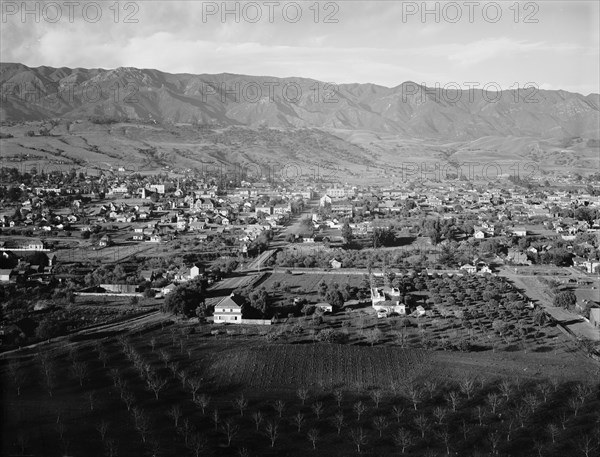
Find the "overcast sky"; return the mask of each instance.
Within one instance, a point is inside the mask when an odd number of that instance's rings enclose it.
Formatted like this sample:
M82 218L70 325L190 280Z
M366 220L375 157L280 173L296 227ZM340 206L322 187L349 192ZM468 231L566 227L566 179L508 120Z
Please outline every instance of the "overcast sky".
M282 2L270 7L267 2L230 2L229 8L239 7L239 12L222 17L221 2L179 1L155 1L119 2L119 17L115 18L114 0L100 2L102 17L96 22L92 22L97 12L93 6L87 7L85 20L82 7L90 2L82 1L72 9L73 23L69 19L69 7L60 0L44 9L44 2L28 2L31 10L40 5L39 23L33 13L22 18L21 3L2 0L2 13L0 58L2 62L19 62L32 66L116 68L122 66L154 68L173 73L231 73L285 77L298 76L338 83L369 82L392 87L409 80L429 85L455 83L496 83L505 88L532 82L544 89L560 89L587 94L600 92L600 13L598 1L567 1L521 2L518 10L512 1L495 3L482 1L471 7L466 2L429 2L429 9L439 8L439 15L432 13L422 18L422 2L380 1L355 1L319 2L319 17L315 17L314 1ZM62 14L54 23L58 5ZM298 9L303 17L294 22ZM258 6L263 14L257 19Z

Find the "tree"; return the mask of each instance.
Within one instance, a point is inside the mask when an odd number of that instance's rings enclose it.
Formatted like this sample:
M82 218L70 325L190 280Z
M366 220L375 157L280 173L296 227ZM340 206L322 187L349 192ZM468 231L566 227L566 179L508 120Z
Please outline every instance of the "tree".
M344 426L344 414L340 411L333 416L332 421L337 430L338 435L340 435L342 427Z
M293 416L293 421L297 428L298 433L300 433L302 425L304 422L304 414L303 414L300 412L297 413L297 414Z
M285 408L285 402L282 400L276 400L274 404L274 408L278 413L278 414L281 419L284 410Z
M375 428L379 433L379 437L381 438L384 430L389 426L389 423L386 417L380 415L373 418L373 424Z
M320 419L320 417L323 411L323 403L319 401L313 404L311 408L317 417L317 419Z
M178 405L172 405L167 411L167 415L171 418L172 418L174 422L174 425L177 429L179 421L182 415L182 411L180 406Z
M366 445L368 441L368 436L362 427L351 429L350 436L353 442L357 448L357 452L360 453L362 447Z
M575 304L577 300L576 295L571 291L565 291L558 293L555 297L553 301L553 305L557 307L562 307L560 308L568 309L572 308Z
M236 405L240 412L240 416L243 416L243 411L247 408L248 404L248 400L245 398L243 394L239 395L234 401L235 405Z
M305 403L305 402L308 398L309 392L307 388L306 387L302 387L297 390L297 394L298 398L301 400L303 407Z
M209 447L208 440L202 435L198 433L194 433L187 441L187 446L193 453L195 457L199 457L205 454Z
M316 443L319 438L319 430L315 428L312 428L308 431L307 436L309 440L312 444L313 445L313 449L316 449Z
M366 410L366 408L363 402L361 401L357 401L353 406L353 408L357 416L357 421L360 421L361 416Z
M353 238L353 234L352 230L348 221L346 220L343 225L341 231L342 236L344 239L345 244L349 244L352 242Z
M195 310L204 299L203 293L198 288L190 286L188 283L175 287L167 296L162 307L164 312L170 312L176 315L184 315L187 317L191 317L195 316Z
M334 310L338 310L342 308L344 304L344 298L343 293L339 290L329 290L326 294L326 301L331 305Z
M238 434L239 430L239 426L236 424L230 419L226 419L223 424L223 427L222 427L227 439L227 447L230 447L232 439Z
M152 375L147 378L147 384L148 388L154 392L156 400L160 399L159 398L159 394L165 387L167 383L167 380L156 375Z
M252 418L256 426L256 431L258 431L261 424L262 424L263 420L263 415L261 411L257 411L253 413L252 414Z
M341 407L341 403L343 399L343 391L340 389L335 389L333 393L333 395L336 401L338 408Z
M365 335L367 340L371 345L372 348L376 343L380 342L383 336L383 332L378 328L375 328L368 331L367 331Z
M371 390L369 394L371 398L374 403L376 408L379 408L379 405L383 397L383 394L382 390L378 389L373 389L375 390Z
M421 437L424 438L426 433L429 428L429 421L425 415L423 414L419 414L419 415L415 417L414 421L416 426L419 430L421 433Z
M407 448L411 446L414 441L413 434L408 430L404 428L401 428L393 435L393 439L397 446L401 448L401 453L404 454Z
M459 385L461 392L465 394L470 401L471 397L471 396L475 388L475 383L474 379L468 377L464 377L460 382Z
M268 421L265 427L265 432L271 443L271 447L273 448L279 435L278 422Z
M258 310L264 316L268 315L269 309L269 296L264 288L261 288L255 291L254 291L249 294L250 306Z

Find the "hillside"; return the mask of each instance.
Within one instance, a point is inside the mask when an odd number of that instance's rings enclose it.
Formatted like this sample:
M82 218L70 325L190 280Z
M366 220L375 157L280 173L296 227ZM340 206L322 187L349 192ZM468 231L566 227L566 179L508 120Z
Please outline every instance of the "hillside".
M155 70L120 68L114 70L46 67L30 68L20 64L3 63L0 67L2 133L14 136L0 140L3 160L24 165L39 163L63 168L75 165L106 170L116 166L147 171L194 168L211 166L261 164L265 175L270 167L291 167L288 175L314 176L318 166L321 174L377 180L392 178L401 179L408 162L428 163L495 162L510 164L502 169L505 174L515 162L534 163L550 177L556 172L588 172L599 167L598 140L600 136L599 96L557 91L504 91L497 102L485 101L493 95L478 91L444 92L422 87L409 82L390 88L369 84L348 84L336 86L334 91L323 82L299 78L284 79L226 74L216 75L169 74ZM48 129L48 135L36 135L40 128ZM287 96L282 92L287 83Z
M107 117L125 117L132 120L154 120L159 122L212 124L224 127L236 125L293 128L313 127L372 131L421 138L441 138L449 140L471 140L487 136L529 136L545 138L583 137L598 138L599 108L597 95L586 96L562 91L542 91L524 90L503 92L497 102L489 102L495 95L478 90L468 91L444 91L427 88L408 82L390 88L369 84L345 84L328 87L326 82L297 78L276 78L226 74L212 75L170 74L150 69L118 68L113 70L45 67L31 68L20 64L0 63L0 80L4 101L0 114L0 120L27 121L59 117L80 119L92 116Z

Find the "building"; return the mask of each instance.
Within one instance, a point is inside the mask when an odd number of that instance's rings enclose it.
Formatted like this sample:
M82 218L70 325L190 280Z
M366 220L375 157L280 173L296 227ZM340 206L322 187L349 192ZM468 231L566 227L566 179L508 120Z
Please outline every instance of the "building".
M406 315L406 305L400 302L400 291L396 288L386 288L388 287L381 288L371 287L371 295L372 307L378 312L378 316L384 313L387 315L394 313L402 315Z
M213 315L213 323L227 323L242 324L243 298L233 293L219 302L215 307Z

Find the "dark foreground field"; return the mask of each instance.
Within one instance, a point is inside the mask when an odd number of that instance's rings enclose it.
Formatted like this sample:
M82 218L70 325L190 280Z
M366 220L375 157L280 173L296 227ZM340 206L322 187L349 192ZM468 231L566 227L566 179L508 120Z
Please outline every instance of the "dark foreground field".
M213 337L209 327L172 326L89 342L67 343L41 355L14 358L3 366L2 455L64 456L294 456L403 455L414 456L470 455L551 456L593 456L598 450L600 406L597 364L576 351L547 353L488 351L466 353L371 345L274 342L260 331L239 329Z

